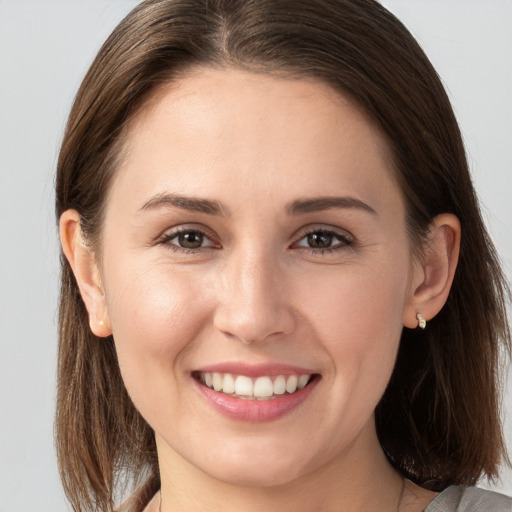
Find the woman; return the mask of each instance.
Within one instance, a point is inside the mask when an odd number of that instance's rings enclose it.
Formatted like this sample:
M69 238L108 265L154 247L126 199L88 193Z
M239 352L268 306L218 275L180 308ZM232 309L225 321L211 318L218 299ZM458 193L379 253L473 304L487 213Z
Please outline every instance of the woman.
M123 511L226 510L370 511L511 510L511 499L471 488L481 475L496 476L499 462L506 458L498 412L498 355L511 341L505 313L506 284L481 219L455 117L435 71L410 34L390 13L373 0L182 0L150 0L141 3L110 36L84 79L71 113L58 164L57 212L64 255L61 298L57 443L64 487L76 510L112 510L129 493Z

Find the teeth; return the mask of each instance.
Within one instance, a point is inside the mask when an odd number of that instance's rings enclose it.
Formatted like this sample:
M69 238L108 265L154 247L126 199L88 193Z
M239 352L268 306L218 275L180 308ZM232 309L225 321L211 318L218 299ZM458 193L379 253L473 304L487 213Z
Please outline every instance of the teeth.
M305 387L312 377L312 374L294 375L287 376L279 375L275 377L265 376L261 376L255 379L241 375L236 376L228 373L208 372L199 374L199 379L209 388L234 396L245 399L270 399L277 395L290 394Z
M230 394L235 393L236 386L235 381L232 375L230 374L225 374L224 376L222 390L225 393Z
M304 388L308 382L310 377L311 376L305 375L301 375L298 380L297 388L300 389Z
M273 386L273 390L274 394L279 395L281 395L285 393L286 389L286 379L282 376L278 376L274 381Z
M254 384L253 396L260 398L272 396L274 393L273 383L269 377L258 377Z
M216 391L221 391L223 388L223 376L219 373L214 373L213 376L213 389Z
M242 396L253 396L253 385L252 381L249 377L243 376L237 376L235 382L235 394Z
M298 380L297 376L293 375L292 375L290 376L289 376L286 382L286 390L288 393L292 393L296 391L297 387Z

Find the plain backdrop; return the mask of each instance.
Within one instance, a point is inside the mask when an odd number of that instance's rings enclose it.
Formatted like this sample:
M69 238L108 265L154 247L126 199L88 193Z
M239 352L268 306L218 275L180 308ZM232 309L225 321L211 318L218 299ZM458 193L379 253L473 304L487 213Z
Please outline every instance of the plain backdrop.
M68 510L59 482L53 444L53 415L55 395L56 327L58 284L58 251L56 225L53 214L53 176L66 116L81 79L101 43L124 15L136 4L136 0L0 0L0 383L0 512L63 512ZM383 2L412 30L438 70L450 94L464 135L476 186L482 201L484 214L510 277L512 270L512 0L388 0ZM512 392L507 392L504 414L508 444L512 449ZM501 481L493 487L512 495L512 471L504 470Z

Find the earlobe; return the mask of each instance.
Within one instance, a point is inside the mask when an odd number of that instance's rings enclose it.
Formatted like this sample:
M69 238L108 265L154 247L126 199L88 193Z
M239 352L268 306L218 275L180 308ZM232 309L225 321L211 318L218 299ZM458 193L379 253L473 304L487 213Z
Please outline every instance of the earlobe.
M67 260L70 264L89 315L89 322L91 330L97 337L106 337L112 334L111 325L100 275L94 251L85 243L81 230L79 213L75 210L67 210L61 215L59 223L59 230L62 249Z
M403 323L406 327L414 328L419 326L418 313L422 319L427 322L437 315L444 305L448 297L454 277L459 255L461 232L461 227L458 218L452 214L441 214L434 218L431 226L428 239L423 249L423 256L420 262L417 262L413 271L411 293L404 311Z

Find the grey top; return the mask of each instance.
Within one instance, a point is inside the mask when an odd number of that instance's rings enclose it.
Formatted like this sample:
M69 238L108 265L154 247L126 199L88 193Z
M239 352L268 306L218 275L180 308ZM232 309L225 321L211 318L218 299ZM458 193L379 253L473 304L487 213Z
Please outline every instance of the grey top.
M423 512L512 512L512 498L501 494L473 487L463 487L453 486L448 488L437 496L427 507Z

